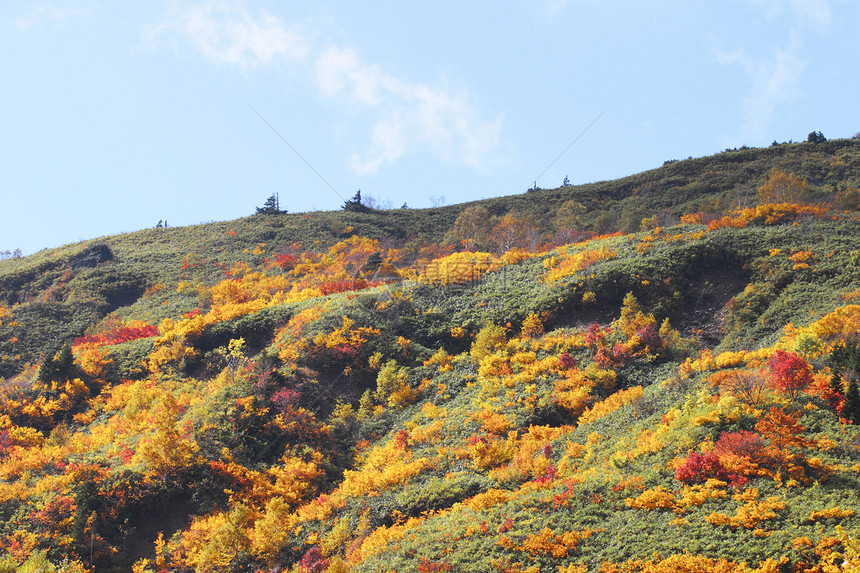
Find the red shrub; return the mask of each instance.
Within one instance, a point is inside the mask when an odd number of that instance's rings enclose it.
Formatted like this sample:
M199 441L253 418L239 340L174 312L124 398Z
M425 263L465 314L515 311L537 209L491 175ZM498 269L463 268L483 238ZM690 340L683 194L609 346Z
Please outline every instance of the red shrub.
M82 344L95 343L106 346L124 343L142 338L149 338L159 335L158 327L151 325L147 325L140 327L128 327L106 332L96 335L88 335L74 339L73 347Z
M561 368L566 369L572 369L576 367L577 363L576 359L571 356L567 351L559 356L559 361Z
M703 483L709 479L714 478L735 485L741 485L747 481L745 477L730 473L723 465L715 452L710 452L703 454L692 452L684 463L676 469L675 475L675 479L686 484Z
M300 395L297 391L291 389L283 388L273 394L271 398L272 403L282 415L287 416L291 406L293 405Z
M314 546L307 550L299 562L302 573L321 573L325 572L329 565L329 561L325 558L317 546Z
M418 573L442 573L454 570L453 569L453 564L444 561L438 562L433 562L425 558L421 558L417 568Z
M325 295L343 292L359 290L365 289L369 286L368 282L362 279L343 279L345 280L323 282L319 287L320 291Z
M714 452L718 457L730 454L745 457L752 460L756 459L760 457L765 446L765 442L759 434L743 430L735 432L723 432L715 445Z
M279 267L283 270L289 270L293 268L298 259L295 255L285 254L281 254L275 256L273 261L275 265Z
M636 336L638 339L641 346L647 347L650 352L656 351L662 348L663 344L658 331L655 325L650 324L636 331Z
M768 366L772 387L785 393L794 398L811 384L813 380L811 369L807 362L794 353L777 350L768 362Z
M589 348L594 349L605 345L605 332L596 322L587 329L585 337L585 342Z

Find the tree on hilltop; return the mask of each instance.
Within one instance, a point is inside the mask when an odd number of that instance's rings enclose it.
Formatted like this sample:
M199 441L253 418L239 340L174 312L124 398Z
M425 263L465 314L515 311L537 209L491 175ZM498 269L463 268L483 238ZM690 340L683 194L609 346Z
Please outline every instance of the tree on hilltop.
M280 209L279 204L279 196L277 193L273 193L266 201L262 207L256 207L256 214L275 214L286 213L286 211Z
M345 201L342 207L342 209L346 211L357 212L366 212L370 211L370 208L362 202L361 191L359 188L350 200Z

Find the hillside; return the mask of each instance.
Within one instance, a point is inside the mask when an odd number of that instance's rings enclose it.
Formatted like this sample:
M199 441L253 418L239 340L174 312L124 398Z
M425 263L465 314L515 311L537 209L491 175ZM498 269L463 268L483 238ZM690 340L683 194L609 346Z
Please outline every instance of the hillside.
M261 215L192 227L142 230L0 262L0 571L256 571L335 572L836 571L860 569L860 482L860 336L860 139L728 151L711 157L667 162L663 167L620 180L545 190L434 209Z

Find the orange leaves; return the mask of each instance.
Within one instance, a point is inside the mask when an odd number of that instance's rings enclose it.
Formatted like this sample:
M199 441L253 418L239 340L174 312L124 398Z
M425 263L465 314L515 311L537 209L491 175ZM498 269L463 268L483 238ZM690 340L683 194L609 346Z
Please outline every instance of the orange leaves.
M512 422L506 415L498 413L490 407L486 407L478 412L472 417L482 422L482 426L484 430L492 434L498 435L502 435L510 429Z
M712 374L709 379L713 383L719 386L722 391L749 405L759 405L763 400L770 381L765 373L755 370L723 370Z
M758 190L759 199L764 203L801 203L806 200L809 192L809 188L808 183L796 175L792 174L773 168L769 174L767 180Z
M625 503L628 507L632 507L638 509L675 509L675 495L661 486L657 486L645 491L635 498L626 498Z
M536 534L529 534L521 542L516 542L510 537L506 535L500 537L497 543L504 548L529 554L532 559L540 555L548 555L558 559L568 556L571 552L576 550L582 540L591 536L595 531L586 528L581 531L569 531L558 534L546 527Z
M843 509L838 506L821 510L817 510L810 513L809 519L816 522L824 520L837 519L842 519L848 517L852 517L855 513L855 511L851 509Z
M468 444L462 456L471 458L474 469L487 470L500 466L513 458L515 448L513 440L488 436L477 436L473 435L469 440Z
M757 488L752 488L734 498L747 501L736 509L735 514L731 516L721 512L715 512L705 517L705 521L713 525L726 526L735 529L742 527L749 529L757 528L760 524L777 516L776 512L785 509L786 504L777 496L772 496L760 501Z
M774 225L793 221L802 216L826 217L827 209L823 207L782 202L783 203L766 203L753 208L746 208L735 211L731 214L710 222L707 227L708 232L724 227L742 228L752 223L762 223L766 225Z

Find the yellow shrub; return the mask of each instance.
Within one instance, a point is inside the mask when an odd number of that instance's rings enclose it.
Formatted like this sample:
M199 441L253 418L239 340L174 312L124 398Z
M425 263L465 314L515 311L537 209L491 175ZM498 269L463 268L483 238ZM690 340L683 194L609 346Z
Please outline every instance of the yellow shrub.
M499 504L507 502L510 498L510 492L503 490L493 488L485 492L476 495L464 501L465 505L474 511L480 511Z
M659 485L651 489L645 491L635 498L629 498L625 499L625 504L629 507L648 510L655 509L670 509L674 510L676 508L675 497L671 492L666 491L664 487Z
M619 391L611 395L607 398L588 409L579 417L578 424L582 425L599 419L611 413L621 407L631 403L639 399L644 394L644 390L640 385Z

